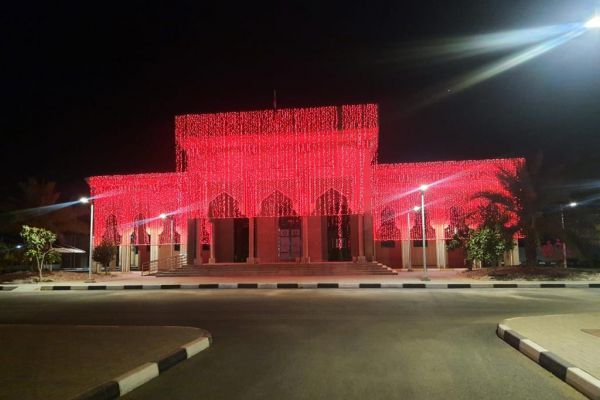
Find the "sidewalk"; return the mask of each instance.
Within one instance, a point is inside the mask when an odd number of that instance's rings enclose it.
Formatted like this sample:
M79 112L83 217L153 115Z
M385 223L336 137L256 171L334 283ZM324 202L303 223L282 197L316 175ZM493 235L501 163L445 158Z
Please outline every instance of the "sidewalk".
M69 399L89 389L108 381L148 362L158 360L181 346L207 333L201 329L188 327L132 326L75 326L41 325L0 325L0 341L2 348L0 355L0 398L25 400L40 399Z
M600 312L596 313L555 315L512 318L505 320L499 325L498 332L499 336L526 355L560 378L564 380L593 399L600 399Z
M337 275L305 276L203 276L169 277L142 276L139 272L117 273L108 276L102 275L94 275L95 283L86 283L87 275L81 273L81 280L46 282L39 284L24 283L20 284L9 283L0 285L0 289L13 292L22 292L48 290L95 289L215 289L248 288L271 289L275 288L288 289L294 285L298 288L395 288L457 289L462 288L484 289L491 288L600 288L600 281L533 281L529 280L511 281L480 280L468 278L459 273L463 270L437 269L430 269L428 273L430 281L423 281L424 274L423 270L403 271L398 275L373 275L341 276Z

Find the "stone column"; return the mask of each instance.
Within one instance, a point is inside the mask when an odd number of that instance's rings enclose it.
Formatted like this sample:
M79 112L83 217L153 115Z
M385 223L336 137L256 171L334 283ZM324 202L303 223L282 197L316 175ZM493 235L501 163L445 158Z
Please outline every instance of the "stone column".
M436 235L436 249L437 267L441 269L447 267L447 255L446 242L444 238L444 225L440 224L435 227Z
M150 245L150 261L157 260L159 257L159 229L157 228L151 228L150 231L151 238Z
M119 254L120 258L121 272L130 272L130 256L131 252L130 243L130 237L131 233L129 229L125 229L120 233L122 234Z
M249 251L247 259L247 263L251 264L255 263L255 255L254 251L255 243L255 218L250 216L249 221Z
M362 263L366 262L366 258L364 254L364 215L359 213L358 218L358 253L357 262Z
M301 232L302 240L302 263L310 263L309 248L309 231L308 227L309 217L307 216L301 216L302 226Z
M210 221L211 230L210 239L210 249L209 264L213 264L216 262L215 253L215 238L216 230L215 223L214 219Z
M402 251L402 266L403 268L408 270L412 269L411 260L411 252L412 242L409 240L403 240L401 241Z

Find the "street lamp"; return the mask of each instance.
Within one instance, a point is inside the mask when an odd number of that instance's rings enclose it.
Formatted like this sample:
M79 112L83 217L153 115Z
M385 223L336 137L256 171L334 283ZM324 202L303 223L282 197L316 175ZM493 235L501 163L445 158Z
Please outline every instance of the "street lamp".
M421 209L422 229L422 254L424 271L424 275L423 280L427 281L429 280L427 267L426 244L426 234L425 211L425 192L429 186L423 183L419 188L421 193L421 204L420 211Z
M600 15L599 15L597 16L596 16L591 19L584 24L584 27L588 29L596 29L600 28Z
M560 209L561 213L561 222L563 233L565 236L563 239L562 244L563 262L564 268L567 268L567 256L566 235L565 215L564 211L566 207L573 208L577 206L578 205L576 202L572 202L565 206L561 205Z
M88 269L88 280L85 282L93 283L94 281L92 276L93 248L93 234L94 212L94 205L92 199L85 197L81 197L78 201L82 204L90 204L90 223L89 246Z
M407 213L407 231L408 247L407 245L408 250L407 253L408 271L412 271L411 250L411 226L410 213L410 209ZM416 206L412 209L415 213L420 210L420 206Z

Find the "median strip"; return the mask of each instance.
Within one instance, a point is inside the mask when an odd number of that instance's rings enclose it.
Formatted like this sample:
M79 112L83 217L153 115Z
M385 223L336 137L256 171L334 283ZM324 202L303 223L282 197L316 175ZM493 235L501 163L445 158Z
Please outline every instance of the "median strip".
M565 360L556 354L544 348L530 339L511 329L505 322L497 325L496 333L502 340L534 361L557 377L570 385L593 400L600 400L600 380L582 369Z
M212 341L210 334L208 333L182 346L178 349L154 362L147 362L109 381L99 385L73 398L73 400L108 400L117 398L126 394L155 378L174 366L190 358L209 347Z

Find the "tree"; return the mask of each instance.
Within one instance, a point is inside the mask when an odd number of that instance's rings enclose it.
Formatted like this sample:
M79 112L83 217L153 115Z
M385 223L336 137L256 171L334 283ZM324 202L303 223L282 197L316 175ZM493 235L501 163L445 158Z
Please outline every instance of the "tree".
M111 261L112 261L117 253L117 248L113 242L109 240L103 239L99 245L94 248L92 256L93 260L101 264L104 268L106 274L108 274Z
M548 198L544 194L539 177L541 166L541 159L534 159L531 163L519 162L514 172L502 168L497 172L497 177L504 191L485 191L474 194L474 198L482 198L493 204L500 213L498 219L505 218L509 225L504 225L506 234L510 231L515 233L519 232L525 236L525 244L526 264L535 266L537 259L537 249L539 240L538 223ZM512 215L515 221L509 222ZM488 234L492 232L488 230Z
M39 280L41 283L44 265L48 263L52 264L60 261L60 254L53 248L53 244L56 240L56 235L52 232L43 228L31 227L27 225L23 225L20 234L24 241L25 245L25 250L24 257L29 261L35 261L39 275Z
M504 233L499 226L483 226L470 232L469 237L465 245L468 261L480 261L485 265L498 266L498 260L502 257L504 253L512 248L512 243L506 240Z

